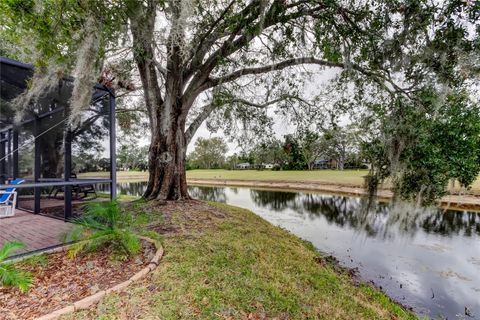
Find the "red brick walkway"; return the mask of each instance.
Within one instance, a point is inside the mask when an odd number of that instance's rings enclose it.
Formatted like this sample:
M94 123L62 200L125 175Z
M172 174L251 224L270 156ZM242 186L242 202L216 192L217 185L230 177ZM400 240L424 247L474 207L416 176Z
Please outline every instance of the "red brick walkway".
M66 232L72 228L73 224L64 222L63 221L39 215L35 215L24 211L17 210L14 217L4 218L0 218L0 247L7 241L14 240L22 241L26 246L23 250L15 253L16 254L42 249L53 246L58 245L63 243L63 237Z

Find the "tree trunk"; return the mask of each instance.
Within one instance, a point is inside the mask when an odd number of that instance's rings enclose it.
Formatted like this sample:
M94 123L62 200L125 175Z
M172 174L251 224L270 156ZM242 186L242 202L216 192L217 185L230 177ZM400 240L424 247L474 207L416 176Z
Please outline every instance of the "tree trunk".
M147 188L144 197L150 200L185 200L190 199L187 188L185 164L186 155L185 120L181 112L181 106L176 104L168 105L168 98L158 112L158 119L154 123L152 129L152 136L149 151L149 178Z
M63 165L63 154L61 153L63 137L63 134L59 136L55 135L48 135L48 134L38 138L38 143L41 147L40 146L41 168L41 178L58 178L62 177Z
M344 169L344 159L343 157L339 157L337 164L337 169L343 171Z
M307 165L309 171L311 171L313 168L313 162L308 162Z

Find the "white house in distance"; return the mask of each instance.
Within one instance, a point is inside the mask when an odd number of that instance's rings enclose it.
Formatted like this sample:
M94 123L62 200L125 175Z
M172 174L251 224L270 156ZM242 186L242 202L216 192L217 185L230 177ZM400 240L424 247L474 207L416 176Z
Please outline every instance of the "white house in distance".
M251 164L249 163L240 163L236 165L236 169L249 169L251 168Z

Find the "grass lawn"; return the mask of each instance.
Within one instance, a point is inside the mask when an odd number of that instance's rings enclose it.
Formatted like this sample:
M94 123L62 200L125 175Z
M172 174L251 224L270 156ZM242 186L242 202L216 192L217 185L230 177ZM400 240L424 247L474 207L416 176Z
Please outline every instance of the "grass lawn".
M213 170L201 169L196 170L191 170L187 171L187 179L241 180L276 181L300 181L311 182L349 186L363 186L363 177L369 172L366 170L346 170L342 171L334 170L294 171L248 170L229 170L217 169ZM147 172L128 171L119 171L117 175L119 182L145 181L149 178ZM107 172L90 172L80 174L79 177L105 177L110 174ZM474 194L480 194L480 176L473 184L470 192ZM458 191L458 187L449 190Z
M197 170L191 170L187 171L187 178L192 179L209 179L232 180L253 180L306 181L346 184L355 186L363 184L363 176L367 174L367 170L344 170L346 171L330 170L300 171L275 171L265 170L261 171L257 170L224 170L220 169L212 170L199 169ZM148 172L128 171L118 171L117 176L118 182L136 180L145 182L148 178ZM89 172L78 175L81 177L105 177L110 174L107 172Z
M110 294L94 309L73 314L66 319L415 319L413 315L396 304L383 294L369 285L357 284L346 274L334 270L330 263L321 258L312 246L284 230L271 224L247 210L216 203L207 204L197 201L148 208L149 204L138 203L132 211L138 212L152 212L158 223L149 223L150 228L164 232L162 243L166 252L157 269L145 279L131 285L126 292L119 294Z
M134 171L117 171L117 181L120 182L146 181L148 180L148 172ZM110 174L109 172L85 172L87 173L82 173L78 174L79 179L80 178L109 178Z
M306 181L310 182L335 183L347 185L363 185L363 177L369 172L366 170L346 170L342 171L334 170L295 171L248 170L191 170L187 172L187 178L196 179L213 179L236 180L242 180L291 181Z

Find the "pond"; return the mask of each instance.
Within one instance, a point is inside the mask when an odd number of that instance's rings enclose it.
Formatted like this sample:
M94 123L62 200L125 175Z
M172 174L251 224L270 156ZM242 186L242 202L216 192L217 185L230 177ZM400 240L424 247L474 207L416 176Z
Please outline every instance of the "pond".
M192 196L199 199L222 202L249 209L273 224L281 226L300 237L313 243L322 253L334 255L345 267L357 268L361 278L372 282L397 301L414 309L418 314L434 318L443 317L450 319L460 319L469 318L468 314L480 319L480 213L434 209L415 209L406 205L393 207L386 203L379 203L369 210L363 209L361 198L313 193L276 191L247 188L192 186L188 188ZM118 184L119 192L124 194L141 195L145 187L145 182L138 183Z

